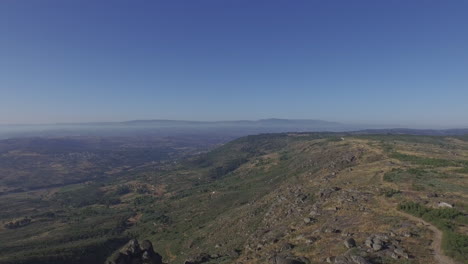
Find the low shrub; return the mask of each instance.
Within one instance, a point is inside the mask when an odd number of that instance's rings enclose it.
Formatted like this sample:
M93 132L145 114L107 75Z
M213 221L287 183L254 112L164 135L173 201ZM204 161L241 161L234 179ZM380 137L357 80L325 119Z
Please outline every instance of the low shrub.
M423 219L433 224L443 231L442 248L447 255L457 260L464 261L468 260L468 236L463 234L457 233L453 221L463 215L463 213L453 208L443 208L437 209L426 207L418 203L412 202L404 202L397 207L401 210Z

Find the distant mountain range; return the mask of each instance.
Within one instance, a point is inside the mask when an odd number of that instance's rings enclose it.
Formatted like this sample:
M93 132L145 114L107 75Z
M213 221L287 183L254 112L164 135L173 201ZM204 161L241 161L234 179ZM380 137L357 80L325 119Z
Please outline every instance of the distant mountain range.
M117 123L119 124L136 125L167 126L210 126L208 127L217 126L227 126L231 127L235 126L242 127L288 127L295 128L306 127L314 129L327 128L343 128L349 125L344 124L336 122L332 122L320 120L304 119L279 119L271 118L273 119L249 120L223 121L188 121L166 120L136 120Z
M341 123L312 119L287 119L269 118L271 119L249 120L216 121L200 121L178 120L155 119L145 120L133 120L118 122L99 122L77 123L63 123L51 124L56 126L69 125L84 125L88 126L105 125L134 125L157 126L190 126L194 125L203 126L220 126L224 125L231 126L293 126L301 125L314 126L345 126Z
M433 129L419 129L399 128L395 128L393 129L369 129L357 131L354 133L361 134L397 134L416 135L439 136L446 136L467 135L468 133L468 129L439 129L441 130Z
M272 119L226 121L195 121L173 120L136 120L120 122L71 123L48 124L42 125L0 125L0 139L16 137L22 137L41 136L45 137L76 136L115 136L154 135L161 136L184 135L209 135L224 136L230 139L247 135L266 133L297 132L353 132L367 134L403 134L426 135L457 135L468 134L468 129L446 129L442 130L432 129L424 129L394 128L398 126L383 125L349 124L311 119L284 119L270 118Z

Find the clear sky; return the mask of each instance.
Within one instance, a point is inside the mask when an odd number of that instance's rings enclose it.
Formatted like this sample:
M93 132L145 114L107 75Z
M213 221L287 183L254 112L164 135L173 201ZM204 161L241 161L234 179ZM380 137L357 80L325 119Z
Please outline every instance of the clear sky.
M468 127L468 1L394 0L351 1L347 0L286 0L282 1L230 0L143 1L97 0L1 0L0 5L0 123L29 123L107 121L141 119L227 120L271 118L308 118L334 121Z

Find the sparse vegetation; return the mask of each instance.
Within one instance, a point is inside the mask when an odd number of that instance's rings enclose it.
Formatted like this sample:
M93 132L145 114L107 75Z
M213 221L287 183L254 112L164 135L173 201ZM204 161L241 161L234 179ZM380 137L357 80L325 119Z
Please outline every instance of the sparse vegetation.
M401 218L382 213L396 207L384 207L375 201L382 199L389 204L416 196L433 202L436 198L426 198L429 194L450 195L450 202L461 204L463 194L467 191L465 174L453 170L465 168L461 154L456 161L439 154L438 159L424 158L432 150L445 153L445 139L379 135L378 137L319 133L302 133L298 134L269 134L239 138L212 151L166 162L123 169L117 173L83 182L48 188L34 192L21 191L0 196L1 226L26 218L31 219L30 223L15 229L3 228L0 232L1 263L77 263L102 264L102 258L85 259L83 253L106 256L131 238L150 239L156 250L172 263L178 263L200 252L219 254L218 263L231 263L237 259L255 260L259 263L268 263L268 252L276 252L280 246L289 243L294 245L287 254L306 257L313 262L323 261L323 252L332 255L342 254L343 244L335 242L342 238L340 232L353 232L356 241L364 241L363 232L371 233L401 224ZM466 222L466 207L458 206L452 210L433 209L420 205L402 205L402 209L444 228L444 248L446 253L459 258L463 255L465 235L459 231ZM408 253L416 253L418 258L430 263L431 256L422 255L417 252L427 252L429 233L422 232L423 227L412 226L422 243L412 244L412 240L402 236L396 237L409 246ZM403 263L403 259L386 258L375 253L361 255L378 263ZM312 231L333 219L332 226L311 236ZM264 249L249 251L247 245L260 245ZM395 155L402 148L415 155ZM361 254L360 249L354 248L351 252ZM382 184L380 171L385 171ZM335 218L338 213L344 218ZM314 216L308 214L317 210Z
M455 169L454 171L455 173L459 173L468 174L468 167L466 167L459 169Z
M440 159L432 158L419 157L417 156L404 154L396 152L393 152L390 156L393 158L403 161L412 163L418 165L437 167L459 166L464 163L451 160Z
M119 196L124 195L131 192L131 190L129 186L125 185L120 185L117 187L117 191L116 189L115 194Z
M468 258L468 235L461 234L456 231L455 224L455 219L460 216L463 216L463 213L453 208L449 208L435 209L426 207L418 203L412 202L407 202L399 205L399 209L421 218L435 225L444 232L442 244L443 248L447 255L461 261L466 261Z
M384 196L389 198L402 193L401 192L400 190L390 189L385 189L384 191L383 189L383 194Z
M444 172L441 172L431 169L416 168L407 169L395 168L388 172L384 174L383 178L385 181L400 184L410 184L412 189L422 191L434 190L439 191L464 191L466 188L463 186L458 185L446 180L459 178L455 175L448 174Z

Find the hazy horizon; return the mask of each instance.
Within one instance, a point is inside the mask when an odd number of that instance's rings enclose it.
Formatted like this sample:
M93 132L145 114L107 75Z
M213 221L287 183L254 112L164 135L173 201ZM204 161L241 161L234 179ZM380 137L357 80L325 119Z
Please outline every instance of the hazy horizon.
M138 121L164 121L187 122L210 122L214 123L219 122L239 122L243 121L252 122L266 120L292 120L297 121L301 120L306 121L319 121L349 125L356 125L361 126L364 128L373 128L377 127L382 128L398 128L421 129L447 129L468 128L468 123L464 124L463 123L457 124L435 124L420 122L390 122L370 120L360 120L356 121L344 120L328 120L317 118L288 118L266 117L267 118L251 119L246 118L244 119L210 119L206 120L192 119L179 119L157 118L149 118L145 119L141 118L129 119L104 120L86 121L86 120L74 122L67 121L47 122L12 123L4 123L0 122L0 126L49 126L72 125L98 124L113 123L122 123Z
M126 126L135 123L143 124L148 123L151 127L158 123L151 123L154 122L169 122L169 124L180 122L185 125L191 123L196 126L203 126L203 124L212 124L235 123L249 122L253 124L263 121L294 121L298 122L302 121L307 122L321 122L332 125L339 125L343 127L354 128L357 129L345 129L349 131L353 130L354 131L370 129L430 129L434 130L457 129L468 129L468 125L461 124L459 125L444 125L400 123L370 122L352 122L327 120L314 118L307 119L291 118L283 118L269 117L271 118L251 119L214 120L195 120L173 119L137 119L127 120L105 121L73 122L39 123L0 123L0 127L7 128L36 128L40 127L45 128L66 127L71 128L75 127L76 128L83 126L94 126L98 127L104 125L120 125Z

